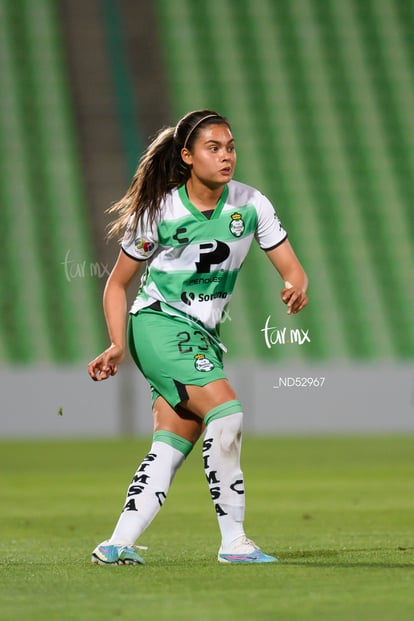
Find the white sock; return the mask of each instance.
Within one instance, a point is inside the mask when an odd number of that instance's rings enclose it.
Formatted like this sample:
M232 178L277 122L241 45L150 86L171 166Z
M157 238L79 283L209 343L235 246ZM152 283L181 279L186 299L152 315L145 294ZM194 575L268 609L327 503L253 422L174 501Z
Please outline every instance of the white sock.
M203 452L204 466L211 496L214 503L222 539L221 547L224 551L233 541L240 537L245 535L243 522L245 505L244 480L240 465L241 437L243 414L239 412L223 417L214 419L208 423L203 444Z
M190 449L185 454L180 450L162 441L155 440L156 434L154 434L154 440L150 450L138 468L129 486L124 507L114 531L109 541L110 544L121 545L133 545L138 538L153 520L163 504L172 481L176 472L183 462ZM174 435L167 432L156 432L160 434ZM187 442L190 448L191 443Z

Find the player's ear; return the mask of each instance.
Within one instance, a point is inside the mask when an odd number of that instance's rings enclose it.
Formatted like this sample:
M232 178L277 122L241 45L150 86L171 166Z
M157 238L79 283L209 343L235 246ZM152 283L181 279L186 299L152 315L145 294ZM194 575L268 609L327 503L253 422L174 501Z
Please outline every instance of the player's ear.
M181 151L181 157L184 163L189 166L190 165L192 164L192 157L191 153L187 148L183 148Z

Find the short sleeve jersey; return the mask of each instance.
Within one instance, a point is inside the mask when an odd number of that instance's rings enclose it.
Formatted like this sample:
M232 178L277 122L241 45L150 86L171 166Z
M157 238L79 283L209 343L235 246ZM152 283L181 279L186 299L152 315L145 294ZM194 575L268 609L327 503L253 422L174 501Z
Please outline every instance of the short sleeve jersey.
M139 223L136 231L126 230L122 245L123 251L132 258L147 263L138 294L130 312L135 313L157 301L201 324L210 331L217 328L225 307L229 303L239 271L245 259L254 237L264 251L273 249L283 242L287 236L269 200L258 190L233 180L227 184L219 201L210 218L198 210L190 201L184 185L168 193L162 204L157 222L151 227L145 225L145 221Z

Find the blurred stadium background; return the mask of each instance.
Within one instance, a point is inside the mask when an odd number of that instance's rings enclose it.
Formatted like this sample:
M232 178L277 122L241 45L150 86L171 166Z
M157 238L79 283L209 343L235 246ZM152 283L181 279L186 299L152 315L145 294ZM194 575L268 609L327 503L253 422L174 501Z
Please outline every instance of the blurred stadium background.
M238 287L222 329L229 351L227 367L248 413L246 428L253 433L333 431L414 431L414 36L414 3L389 0L37 0L0 0L0 309L1 437L17 436L150 433L149 391L129 362L112 381L96 386L86 375L86 364L107 345L101 306L101 291L118 250L115 243L105 243L106 208L124 192L145 146L160 126L172 125L187 111L208 106L230 118L238 147L237 179L260 188L272 201L311 280L309 307L298 317L288 319L278 297L281 282L259 250L254 248L242 271ZM269 326L307 331L311 342L266 346L263 329L270 315ZM282 387L278 378L325 378L322 387Z

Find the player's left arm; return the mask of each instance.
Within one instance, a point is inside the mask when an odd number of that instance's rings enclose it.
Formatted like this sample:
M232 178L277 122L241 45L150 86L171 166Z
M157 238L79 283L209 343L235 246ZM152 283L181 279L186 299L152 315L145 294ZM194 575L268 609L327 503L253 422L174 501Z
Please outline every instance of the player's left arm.
M268 257L281 276L285 283L285 286L280 293L282 300L288 307L287 314L295 314L302 310L308 303L307 291L308 287L308 278L289 241L286 239L279 245L271 250L265 251Z

